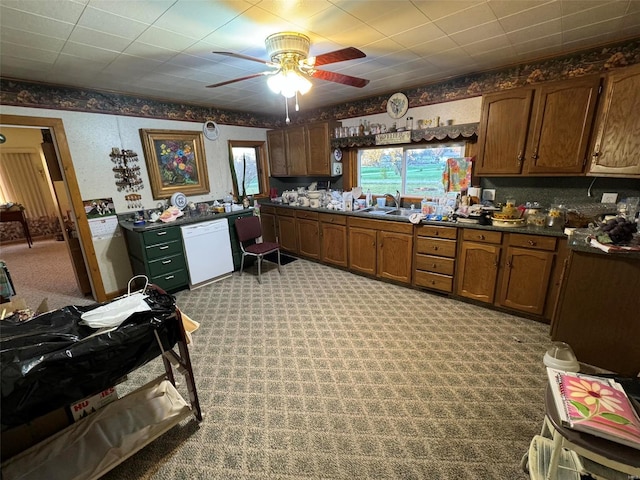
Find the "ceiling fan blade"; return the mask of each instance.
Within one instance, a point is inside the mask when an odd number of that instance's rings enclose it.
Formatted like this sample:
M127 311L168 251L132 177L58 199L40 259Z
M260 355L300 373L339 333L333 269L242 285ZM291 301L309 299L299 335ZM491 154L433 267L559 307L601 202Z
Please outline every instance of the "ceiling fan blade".
M315 66L320 66L333 63L360 58L366 57L365 53L354 47L349 47L343 49L325 53L315 57Z
M322 70L314 70L310 75L310 76L324 80L343 84L356 87L361 88L365 86L369 83L369 80L351 76L339 73L326 71Z
M205 88L213 88L218 87L237 82L253 78L258 77L271 73L272 72L263 72L261 73L255 74L226 81L210 85L209 85Z
M215 51L211 53L221 55L248 60L265 64L270 64L272 63L265 60L250 56L237 53L229 52L221 52Z

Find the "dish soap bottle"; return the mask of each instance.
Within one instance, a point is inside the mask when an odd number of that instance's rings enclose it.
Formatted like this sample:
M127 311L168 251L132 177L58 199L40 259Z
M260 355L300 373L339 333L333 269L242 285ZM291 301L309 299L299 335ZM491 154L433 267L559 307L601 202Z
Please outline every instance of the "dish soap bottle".
M366 206L369 207L372 205L372 195L370 189L368 189L366 193Z

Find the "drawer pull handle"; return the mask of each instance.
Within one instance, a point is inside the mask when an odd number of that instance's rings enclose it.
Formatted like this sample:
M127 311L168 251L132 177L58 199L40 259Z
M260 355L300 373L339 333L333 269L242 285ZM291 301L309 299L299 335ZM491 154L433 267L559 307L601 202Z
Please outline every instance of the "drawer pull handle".
M157 232L156 235L158 236L162 236L167 234L167 231L163 231L161 232Z
M166 260L162 261L163 262L161 263L165 265L170 263L173 261L171 260Z
M433 249L435 251L439 250L438 249L438 246L434 246Z
M169 245L164 245L159 247L160 250L164 250L169 248Z
M480 240L484 240L485 238L485 236L483 235L478 235L478 237Z
M435 262L432 266L432 268L436 268L437 266L437 265Z
M537 244L538 243L532 240L529 240L528 243L531 246L536 246Z
M175 276L174 275L170 275L166 277L165 276L165 280L169 280L175 278Z
M435 236L439 236L439 231L435 231Z

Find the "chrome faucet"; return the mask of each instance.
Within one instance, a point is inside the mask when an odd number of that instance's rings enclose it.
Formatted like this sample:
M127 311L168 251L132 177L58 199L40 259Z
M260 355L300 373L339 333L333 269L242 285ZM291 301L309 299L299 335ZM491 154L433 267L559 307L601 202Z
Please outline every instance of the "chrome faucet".
M401 195L399 191L397 190L395 196L389 193L384 193L385 197L389 197L393 199L395 204L396 209L397 208L400 208Z

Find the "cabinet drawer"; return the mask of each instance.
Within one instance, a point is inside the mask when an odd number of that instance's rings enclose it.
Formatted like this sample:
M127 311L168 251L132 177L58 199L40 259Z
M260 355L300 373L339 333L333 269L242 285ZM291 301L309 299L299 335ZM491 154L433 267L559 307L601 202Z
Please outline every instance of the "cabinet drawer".
M168 291L181 286L188 285L188 274L186 269L182 269L164 273L160 275L151 277L150 279L150 283L157 285L163 289Z
M418 237L416 240L416 253L420 253L454 258L456 253L456 241L452 240L441 239L426 237Z
M295 215L295 210L290 208L283 208L279 207L281 208L277 208L277 215L279 216L290 217L294 217Z
M276 214L276 207L267 205L260 204L260 211L264 213Z
M159 276L168 272L186 268L184 257L185 256L181 253L156 259L148 262L148 266L151 277Z
M176 240L170 242L160 243L152 245L145 247L146 251L147 259L151 260L176 254L183 254L182 245L181 240Z
M489 243L500 244L502 240L502 232L484 230L468 229L464 229L463 234L463 239L466 240Z
M414 282L416 286L426 287L442 291L451 293L452 291L453 280L451 276L443 275L435 273L416 271L415 273Z
M318 218L318 213L304 210L298 210L294 213L296 218L304 219L317 220Z
M457 227L448 227L428 225L420 225L416 227L416 235L423 237L435 237L440 238L451 239L455 240L457 235Z
M511 234L509 238L509 245L512 246L527 248L531 248L554 251L556 247L556 238L552 237L536 235L516 234Z
M339 225L346 225L347 217L346 215L324 214L320 214L319 219L321 222L334 224Z
M416 255L416 270L422 270L447 275L453 275L454 271L455 260L452 258L446 258L429 255L420 255Z
M160 243L164 243L180 239L181 235L180 229L177 227L171 227L160 229L147 231L143 232L144 245L148 246Z

